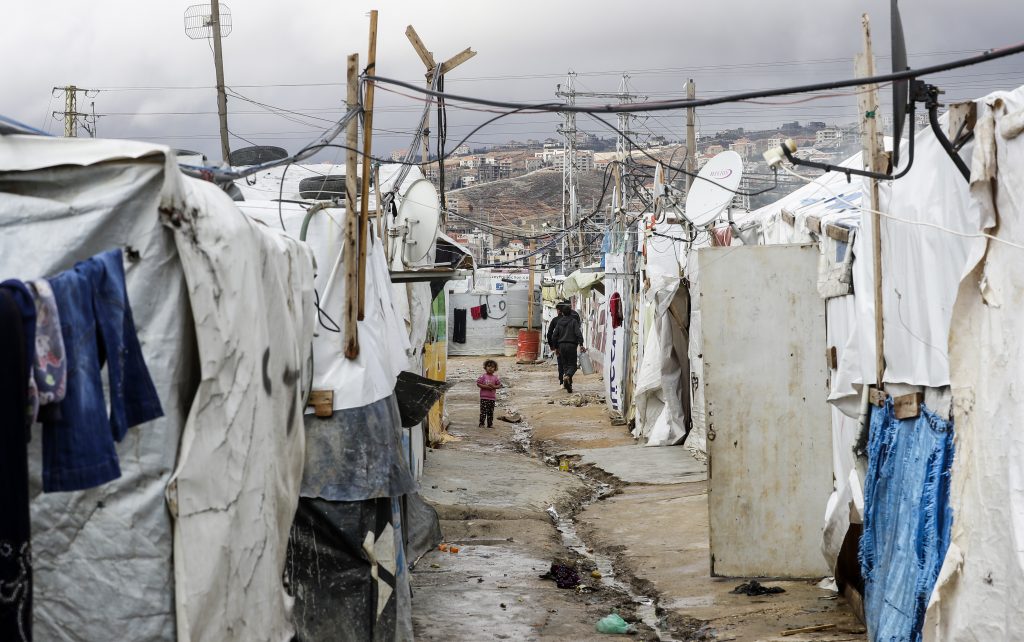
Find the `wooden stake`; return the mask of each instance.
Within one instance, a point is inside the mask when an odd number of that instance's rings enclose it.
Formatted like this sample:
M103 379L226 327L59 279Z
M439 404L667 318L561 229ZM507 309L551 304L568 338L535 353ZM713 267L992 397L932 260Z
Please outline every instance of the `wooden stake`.
M343 251L345 283L344 334L344 355L351 360L357 358L360 351L358 336L358 304L359 272L358 259L359 247L356 199L357 183L356 177L358 136L358 119L353 118L348 125L346 143L346 206ZM353 54L348 57L347 66L347 107L355 110L358 106L358 54Z
M374 84L373 80L368 80L364 102L364 118L361 195L361 204L359 224L358 283L358 310L357 317L360 321L364 320L366 292L366 266L369 241L368 208L370 189ZM377 10L370 10L370 29L367 66L366 70L369 75L376 75L375 65L377 36Z
M879 213L879 189L877 179L869 179L870 192L872 234L875 322L876 385L882 389L885 366L884 352L881 222ZM880 105L877 95L877 85L872 84L860 87L859 104L861 110L864 159L865 168L878 172L886 172L888 163L881 139L877 116ZM869 18L867 14L862 14L862 23L864 52L857 57L857 71L860 76L873 76L875 72Z

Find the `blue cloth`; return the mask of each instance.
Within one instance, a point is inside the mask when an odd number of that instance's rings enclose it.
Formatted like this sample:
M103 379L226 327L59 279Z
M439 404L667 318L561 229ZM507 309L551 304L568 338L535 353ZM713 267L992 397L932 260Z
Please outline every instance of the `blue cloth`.
M142 356L126 291L121 251L113 250L86 260L50 280L60 314L67 366L67 389L58 418L43 423L43 487L46 492L81 490L99 485L120 477L120 470L114 442L122 440L128 428L162 416L160 402ZM109 385L109 418L100 373L105 361L107 366Z
M950 470L953 458L953 425L921 406L921 414L916 419L896 420L891 398L883 408L873 408L868 449L869 464L864 489L864 528L860 549L860 561L865 584L865 610L869 639L873 641L921 641L925 610L949 544L952 516L949 500Z

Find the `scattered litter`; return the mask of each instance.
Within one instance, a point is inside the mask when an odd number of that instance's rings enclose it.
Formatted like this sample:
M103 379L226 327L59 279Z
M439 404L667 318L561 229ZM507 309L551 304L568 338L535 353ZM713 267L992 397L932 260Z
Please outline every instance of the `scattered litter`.
M580 407L592 404L605 404L605 396L589 393L574 393L559 401L559 405Z
M772 594L784 593L786 590L779 586L765 587L755 580L751 581L743 583L735 587L730 593L735 594L743 594L749 596L758 596Z
M625 634L633 632L633 628L622 618L616 613L612 613L598 621L596 625L596 630L601 633L608 634Z
M442 543L438 545L438 550L442 552L447 552L449 551L450 545L446 543Z
M602 574L599 570L595 569L596 570L591 571L591 577L595 579L600 579L602 578Z
M816 584L817 588L824 590L835 592L838 592L838 587L836 582L833 577L826 577Z
M558 563L552 563L550 570L546 573L539 576L542 579L551 579L555 580L557 587L563 589L569 589L574 588L580 585L581 580L575 569L567 565Z
M508 606L504 603L500 603L500 608L502 609L506 609L507 607Z
M829 630L835 628L837 624L828 624L804 627L795 629L785 630L781 632L781 636L789 636L804 633L808 633Z
M523 420L519 413L508 411L505 415L498 417L499 420L510 423L519 423Z
M435 563L431 563L430 566L432 568L441 568L439 564Z
M552 405L556 402L553 400L549 400L548 402L547 400L547 404Z
M452 545L451 547L450 545L449 552L452 554L457 554L460 552L460 548L457 546Z
M484 581L485 580L481 577L477 579L478 584L479 583L483 583Z
M567 472L570 470L570 461L566 458L564 458L559 461L558 467L560 471Z

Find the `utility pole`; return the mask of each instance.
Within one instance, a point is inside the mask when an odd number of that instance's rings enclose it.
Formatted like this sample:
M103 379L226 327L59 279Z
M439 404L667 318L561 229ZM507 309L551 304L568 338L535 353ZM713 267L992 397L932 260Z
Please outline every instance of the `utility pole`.
M52 112L53 117L62 119L64 123L64 137L78 137L79 118L84 123L87 130L95 138L95 124L96 118L94 104L92 118L93 129L88 128L90 114L77 111L77 95L80 91L87 97L96 95L97 91L78 87L74 85L70 85L62 87L53 87L51 94L55 96L63 91L65 98L65 110Z
M210 0L209 5L203 4L192 5L187 8L184 15L185 31L187 36L192 39L212 39L213 45L216 79L217 99L222 156L225 163L229 163L230 147L228 136L227 107L223 67L222 48L222 39L231 33L232 27L230 11L221 12L219 0Z
M535 272L535 258L534 254L536 245L535 225L531 225L531 238L529 242L529 269L527 319L527 330L531 332L533 328L534 304Z
M228 132L227 109L222 56L222 37L219 0L211 0L211 23L215 64L218 113L220 130L221 150L224 162L229 164L230 147Z
M344 312L344 353L347 359L352 360L358 357L360 350L358 334L359 267L358 263L359 241L359 222L356 197L359 188L357 182L355 169L358 162L358 118L352 118L348 124L346 138L346 207L343 246L343 254L346 298ZM353 110L358 108L359 74L358 54L351 54L347 61L347 109Z
M558 131L565 137L563 165L563 228L571 228L575 226L574 232L567 234L569 241L568 255L573 256L572 262L581 264L585 262L585 257L574 256L581 253L586 245L579 214L578 191L578 158L576 146L576 136L575 113L567 110L563 115L563 124ZM603 98L613 98L623 103L639 100L646 100L647 96L633 94L628 91L629 75L623 74L618 92L580 92L575 90L574 85L575 72L569 71L564 92L559 85L555 95L566 99L567 106L574 106L576 97ZM632 114L621 111L618 115L618 133L616 147L619 162L624 163L630 154L632 145L630 140L633 133L630 129ZM564 248L563 257L567 255Z
M366 283L366 268L369 239L369 214L368 207L370 190L374 85L373 81L367 81L364 102L364 125L360 212L358 277L359 285L358 308L357 320L363 320L365 315ZM378 11L371 9L367 69L368 74L375 75ZM355 171L354 167L346 167L346 175Z
M695 108L691 107L686 109L687 117L687 135L686 142L687 148L686 165L687 175L685 179L686 191L688 192L693 180L693 176L696 172L696 148L695 125ZM695 100L696 96L694 79L688 79L686 86L686 94L688 100Z
M569 230L577 224L578 212L577 196L576 157L576 128L575 113L571 111L562 112L563 122L557 131L564 136L562 165L562 230ZM571 273L571 264L568 257L576 254L576 245L573 232L567 231L563 233L561 242L562 268L564 274ZM564 92L560 86L556 88L556 96L564 98L567 106L571 107L575 105L576 92L574 86L575 72L568 71Z

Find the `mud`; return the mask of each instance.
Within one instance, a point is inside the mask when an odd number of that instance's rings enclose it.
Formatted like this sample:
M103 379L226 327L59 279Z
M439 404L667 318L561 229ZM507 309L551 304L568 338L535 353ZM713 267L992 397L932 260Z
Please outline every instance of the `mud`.
M706 489L702 467L684 448L636 449L626 426L614 425L601 399L603 388L599 376L575 377L573 396L557 387L553 364L518 365L501 358L499 374L509 387L499 392L497 416L507 411L521 416L519 424L496 422L494 430L477 429L477 394L472 382L478 375L480 358L458 358L449 361L449 380L457 383L448 396L451 433L460 439L428 454L423 493L444 517L445 538L460 545L459 555L435 552L423 559L413 574L415 628L420 639L473 640L504 639L543 640L590 640L604 638L593 629L596 621L613 610L638 628L637 640L864 640L863 630L840 598L808 581L771 582L785 587L785 594L755 597L728 594L743 578L714 578L709 575ZM560 590L539 577L556 559L575 564L587 585L580 591ZM780 638L782 630L835 623L831 630Z

